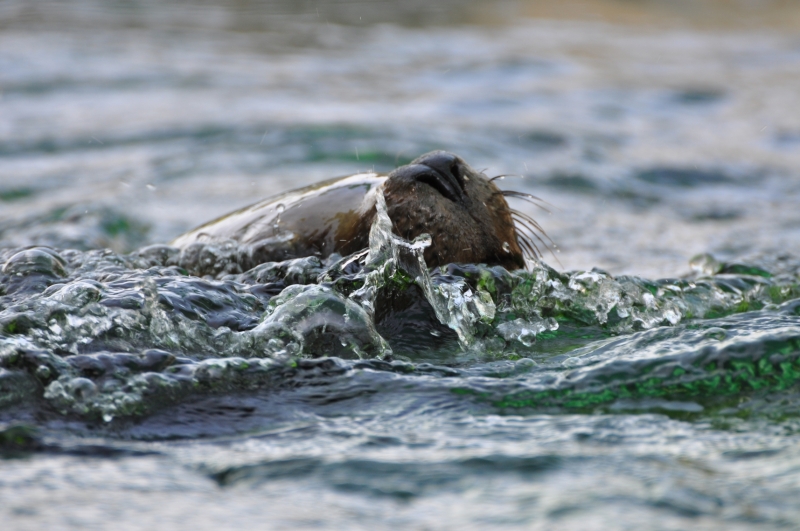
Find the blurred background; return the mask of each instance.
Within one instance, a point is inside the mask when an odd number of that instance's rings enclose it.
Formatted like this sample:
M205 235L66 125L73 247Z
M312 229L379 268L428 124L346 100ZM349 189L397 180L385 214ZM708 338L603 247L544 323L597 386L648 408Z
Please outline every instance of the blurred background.
M660 277L686 274L691 256L709 252L722 259L794 250L800 233L800 2L759 0L659 0L221 1L4 1L0 3L0 246L46 244L58 247L132 249L148 243L166 242L193 226L264 197L326 178L363 171L388 171L431 149L452 150L489 175L508 174L499 185L532 193L549 202L548 212L523 203L515 206L535 216L560 248L543 259L560 269L601 268L613 273Z

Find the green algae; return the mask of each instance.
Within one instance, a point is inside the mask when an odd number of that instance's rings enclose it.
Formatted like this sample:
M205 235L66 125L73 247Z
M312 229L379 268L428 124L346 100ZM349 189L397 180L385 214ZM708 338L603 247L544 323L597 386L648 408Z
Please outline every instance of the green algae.
M734 397L762 391L782 391L793 388L800 382L800 338L793 338L782 342L769 342L763 345L764 352L756 359L726 359L720 356L703 364L704 360L698 360L699 368L682 366L679 361L666 376L644 377L652 370L658 368L658 373L664 373L664 367L657 367L658 362L649 368L638 368L633 378L626 379L624 371L620 376L599 377L584 385L569 385L548 389L519 391L498 398L485 392L479 397L499 408L562 408L570 410L586 410L621 400L639 400L649 398L696 401L700 403L712 401L720 397ZM469 389L462 389L458 394L469 394Z

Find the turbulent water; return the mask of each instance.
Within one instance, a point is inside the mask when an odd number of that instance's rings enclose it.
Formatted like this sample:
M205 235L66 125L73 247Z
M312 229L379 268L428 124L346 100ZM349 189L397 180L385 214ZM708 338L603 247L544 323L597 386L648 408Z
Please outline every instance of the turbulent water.
M485 4L455 2L379 11L327 4L176 4L104 7L87 0L38 9L13 2L0 10L0 514L4 529L284 528L407 529L794 529L800 525L800 208L800 40L775 28L630 24L628 20L523 19L527 4L508 2L484 25ZM185 229L268 195L333 176L369 170L388 171L431 149L450 149L506 187L546 199L546 211L524 203L512 205L538 219L556 244L524 272L468 263L429 269L422 258L427 239L409 242L391 234L384 212L372 227L369 249L352 256L306 257L242 270L235 257L246 251L233 242L176 249L167 243ZM584 4L605 14L641 8L599 1Z

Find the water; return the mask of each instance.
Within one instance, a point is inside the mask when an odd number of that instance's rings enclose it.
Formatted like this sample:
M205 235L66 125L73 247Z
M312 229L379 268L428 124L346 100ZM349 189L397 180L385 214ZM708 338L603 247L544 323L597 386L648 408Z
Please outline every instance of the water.
M796 7L779 3L455 2L407 6L324 3L99 4L87 0L68 3L7 3L0 7L0 487L4 529L282 528L411 529L780 529L797 527L800 348L800 210L800 55ZM236 247L211 246L186 254L163 245L186 229L258 199L336 175L394 168L431 149L449 149L491 176L505 174L499 185L545 198L549 213L522 202L512 205L537 218L558 246L527 273L464 264L430 271L419 261L425 241L403 242L375 226L370 253L349 261L302 259L242 271L232 260Z

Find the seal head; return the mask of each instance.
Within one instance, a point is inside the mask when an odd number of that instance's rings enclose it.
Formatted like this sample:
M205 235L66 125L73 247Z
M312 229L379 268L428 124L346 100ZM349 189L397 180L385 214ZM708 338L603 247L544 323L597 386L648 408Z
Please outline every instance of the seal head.
M383 190L389 216L396 234L410 240L425 232L432 236L432 245L425 250L425 261L430 266L437 266L452 262L497 264L510 269L524 268L525 264L510 209L502 193L493 182L467 165L459 156L439 151L424 155L389 174Z
M424 254L427 266L434 267L450 263L483 263L517 269L525 267L525 257L535 258L538 254L531 249L530 237L516 230L521 214L509 208L504 196L518 194L501 190L483 174L474 170L456 155L442 151L435 151L424 155L386 175L367 173L327 181L268 199L210 222L177 238L172 245L184 249L195 244L220 243L232 240L247 248L241 259L242 268L251 268L261 263L307 256L326 257L333 253L347 255L368 247L369 230L376 215L376 194L383 192L395 234L410 240L427 232L433 241Z

